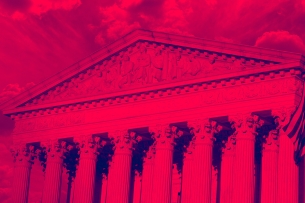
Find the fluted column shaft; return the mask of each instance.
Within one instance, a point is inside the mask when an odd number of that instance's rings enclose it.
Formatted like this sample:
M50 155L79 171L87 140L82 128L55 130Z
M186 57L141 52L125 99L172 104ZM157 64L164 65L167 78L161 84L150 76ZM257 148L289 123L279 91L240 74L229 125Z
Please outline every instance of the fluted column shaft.
M199 203L211 203L212 181L212 153L214 137L214 133L216 132L216 122L210 122L209 119L202 119L204 120L199 120L194 123L189 122L189 126L191 130L194 135L194 147L193 154L195 162L193 170L193 174L197 174L193 179L193 188L190 202Z
M43 194L42 199L42 203L59 203L60 201L61 184L62 180L63 162L63 154L65 149L65 143L60 143L57 141L51 141L46 143L42 143L42 145L45 149L47 155L47 159L45 175Z
M97 154L97 150L99 146L99 139L97 138L93 139L92 136L84 136L86 137L78 138L77 141L78 145L80 149L80 155L78 167L76 172L75 185L74 195L73 202L76 203L92 203L94 198L94 192L95 180L96 170Z
M154 158L155 150L153 146L151 146L146 154L146 156L144 159L143 163L142 182L141 202L142 203L151 203L152 201L152 191L153 187L154 171Z
M290 139L284 132L285 131L280 130L279 138L279 142L278 173L278 202L281 203L298 203L298 193L299 195L298 180L299 176L298 167L295 163L294 158L294 151L295 149L293 143Z
M102 183L101 198L101 203L106 203L107 194L108 184L108 180L106 175L104 173L102 176Z
M196 162L194 166L194 172L192 173L196 174L196 178L194 180L194 191L195 193L193 197L193 202L204 203L209 203L211 202L211 198L212 176L212 141L208 142L210 143L202 144L197 144L194 151L194 158Z
M133 197L132 199L133 203L141 203L141 194L142 182L141 177L138 171L135 171L134 177L134 181L133 188L134 186L133 193Z
M232 203L233 191L233 177L234 171L235 151L235 139L233 135L231 135L228 139L224 149L223 150L221 164L220 193L220 202L223 203Z
M175 136L173 132L172 128L167 125L165 126L158 126L158 128L151 131L155 134L153 136L155 140L155 152L154 173L152 199L152 203L171 203L172 172L174 141Z
M234 184L233 199L233 203L254 203L254 194L255 188L254 190L255 183L254 168L255 146L255 140L256 132L258 117L254 117L249 115L242 115L234 120L234 126L236 130L236 153L234 173Z
M183 161L182 178L182 186L181 201L182 203L186 203L190 202L191 198L191 192L193 188L193 179L196 178L195 174L193 174L193 170L194 164L195 163L193 159L192 149L190 149L194 146L189 146L187 150L187 152L185 152Z
M19 146L15 146L14 151L13 149L14 163L14 176L13 181L12 198L14 203L27 203L28 201L28 197L30 178L32 162L34 155L34 148L32 147L26 147L25 145L21 145Z
M278 149L278 142L277 138L278 131L274 130L271 130L266 140L267 141L263 144L262 159L262 171L261 176L262 174L261 181L262 179L261 190L261 203L276 203L279 201L277 200L278 192L277 194L278 188Z
M131 172L132 154L133 146L135 143L136 135L132 132L122 131L118 131L112 134L108 135L113 138L114 144L115 145L114 150L114 154L112 158L111 165L111 171L108 180L107 203L118 203L116 202L124 203L128 203L130 195Z

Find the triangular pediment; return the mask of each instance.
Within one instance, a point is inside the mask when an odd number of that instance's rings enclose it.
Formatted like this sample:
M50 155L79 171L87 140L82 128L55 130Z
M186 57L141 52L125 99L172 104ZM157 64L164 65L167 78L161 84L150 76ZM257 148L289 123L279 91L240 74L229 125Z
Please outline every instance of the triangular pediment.
M302 61L302 55L251 47L212 41L141 30L137 30L110 45L105 47L100 51L79 62L59 73L51 78L7 102L3 106L3 110L22 109L36 109L64 104L70 104L88 100L93 100L97 98L110 97L135 93L156 88L162 88L180 84L182 82L198 80L205 78L222 75L249 71L279 64L283 64L295 61Z

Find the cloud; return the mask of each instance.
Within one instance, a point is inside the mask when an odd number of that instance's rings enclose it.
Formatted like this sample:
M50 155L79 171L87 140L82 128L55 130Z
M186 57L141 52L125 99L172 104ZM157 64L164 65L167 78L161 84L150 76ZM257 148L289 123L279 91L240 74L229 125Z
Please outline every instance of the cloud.
M45 13L50 10L56 10L61 9L66 10L70 10L74 8L79 6L81 4L81 0L32 0L32 3L30 8L29 9L30 12L34 14L40 15L43 13Z
M266 32L256 40L255 46L263 47L268 48L282 50L293 52L296 52L305 53L305 46L303 40L298 35L289 33L288 31L272 31L270 32Z
M77 7L81 4L81 0L2 0L0 3L0 8L2 15L9 16L16 20L22 20L26 19L26 15L31 14L40 15L47 12L51 10L70 10Z
M127 8L138 5L143 1L141 0L121 0L120 3L122 8Z
M113 4L113 5L106 7L101 7L100 10L100 14L102 18L100 26L102 30L102 31L97 34L95 38L95 41L101 45L105 43L107 39L110 40L114 40L136 29L141 28L140 23L135 21L136 22L132 22L131 15L125 8L121 7L121 5L117 4Z
M16 83L14 84L8 84L0 93L0 103L1 103L19 94L27 89L28 89L35 85L33 82L29 82L31 83L27 83L24 87L20 87L20 85Z

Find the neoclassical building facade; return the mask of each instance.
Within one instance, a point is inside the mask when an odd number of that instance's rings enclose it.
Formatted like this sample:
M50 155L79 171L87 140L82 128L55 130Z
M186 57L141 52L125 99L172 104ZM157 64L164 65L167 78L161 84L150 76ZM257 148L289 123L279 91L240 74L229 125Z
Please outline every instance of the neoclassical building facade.
M0 106L5 115L14 120L15 125L13 133L14 145L13 150L14 164L13 197L15 203L27 203L32 163L41 161L45 175L43 186L42 203L59 203L60 197L63 168L69 172L69 182L67 203L303 203L302 159L297 165L294 159L295 146L282 129L289 120L300 102L303 93L304 69L304 56L297 54L252 47L142 30L138 30L128 34L120 39Z

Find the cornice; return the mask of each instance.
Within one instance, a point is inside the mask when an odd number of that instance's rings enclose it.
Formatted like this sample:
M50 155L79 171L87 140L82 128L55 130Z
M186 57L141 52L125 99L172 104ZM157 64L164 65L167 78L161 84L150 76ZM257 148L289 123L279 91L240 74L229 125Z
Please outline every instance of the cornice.
M181 36L177 35L158 32L154 32L145 30L137 30L128 34L111 44L107 45L100 50L90 55L84 59L76 63L51 77L45 81L39 84L10 100L2 104L2 109L6 110L14 108L36 96L55 86L59 83L70 78L103 60L116 54L131 45L139 41L146 41L166 44L169 46L181 47L184 49L200 50L210 52L216 52L220 54L230 55L240 57L244 57L274 62L275 63L281 63L290 61L299 61L303 59L302 55L298 54L266 49L255 47L234 44L190 37Z
M270 67L269 72L262 68L262 71L254 70L242 71L238 74L234 73L225 75L227 77L219 76L214 76L209 78L193 80L191 81L175 83L170 83L171 86L166 85L149 87L139 92L125 92L124 94L114 95L105 95L101 98L93 97L78 101L70 101L66 103L55 103L51 105L46 105L25 107L4 112L4 114L10 116L14 119L24 119L44 115L51 115L66 112L75 112L79 110L91 109L110 106L154 99L160 98L164 98L176 95L181 95L194 92L217 89L226 87L230 87L238 85L249 84L266 80L272 80L278 78L291 77L296 76L294 77L304 78L304 73L298 68L293 68L294 66L289 65L290 68L284 68L283 63L280 70L278 66L274 67Z

